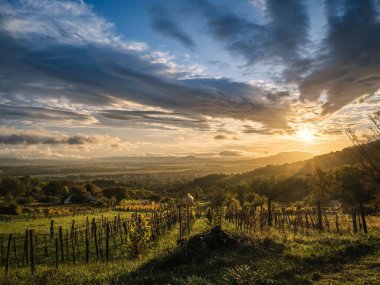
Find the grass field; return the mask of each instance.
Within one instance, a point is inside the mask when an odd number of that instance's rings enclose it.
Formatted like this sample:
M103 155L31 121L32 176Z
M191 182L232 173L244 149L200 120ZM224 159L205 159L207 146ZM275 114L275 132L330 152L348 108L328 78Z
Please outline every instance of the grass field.
M101 262L91 262L87 264L69 264L63 265L57 270L49 266L37 265L37 272L35 276L31 276L29 268L12 269L7 277L1 272L2 284L380 284L380 229L371 228L369 236L348 234L340 235L329 233L318 234L314 233L307 237L303 235L296 235L274 231L257 238L251 239L232 248L227 248L212 250L205 249L195 253L189 253L185 247L177 246L178 226L154 244L140 257L136 259L126 259L112 260L106 264ZM207 230L207 226L204 219L200 219L195 222L191 235ZM230 224L224 223L223 228L236 233L234 227Z
M36 229L40 233L49 233L50 227L50 222L53 218L55 228L62 226L63 229L70 229L73 219L77 225L84 224L86 221L87 217L94 218L98 220L103 217L108 219L112 219L119 214L121 218L127 218L131 216L131 212L117 211L106 211L108 212L84 215L80 215L48 218L39 218L35 219L31 218L28 222L26 219L20 220L14 220L10 222L0 222L0 238L6 239L9 234L11 233L17 236L24 234L26 229Z

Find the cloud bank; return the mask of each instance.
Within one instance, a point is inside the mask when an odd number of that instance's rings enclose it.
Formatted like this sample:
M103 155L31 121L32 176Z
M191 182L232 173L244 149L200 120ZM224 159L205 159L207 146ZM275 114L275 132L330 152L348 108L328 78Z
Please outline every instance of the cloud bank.
M50 127L71 128L76 131L59 136L12 133L1 134L0 143L7 145L64 145L81 146L98 144L99 137L81 134L80 128L93 128L100 132L116 128L142 129L207 131L212 134L225 133L230 135L214 135L214 141L241 135L275 135L294 134L299 124L314 123L324 120L338 124L355 124L355 113L373 112L379 105L374 95L380 88L380 3L374 0L338 0L312 4L305 0L284 0L249 1L242 12L242 2L207 0L180 0L175 3L163 2L146 5L153 32L177 41L191 54L186 64L180 62L175 54L152 47L147 42L129 40L119 33L113 23L97 14L94 9L83 1L16 0L0 2L0 125L17 127ZM245 62L243 67L240 63L208 60L221 66L220 70L234 67L242 73L247 69L260 73L264 69L272 74L268 84L261 84L257 78L248 81L231 79L219 74L212 74L202 65L190 62L190 58L195 58L204 36L216 47ZM313 28L312 5L324 5L319 21L326 24L317 36ZM326 133L338 133L334 129ZM190 19L186 23L181 19Z

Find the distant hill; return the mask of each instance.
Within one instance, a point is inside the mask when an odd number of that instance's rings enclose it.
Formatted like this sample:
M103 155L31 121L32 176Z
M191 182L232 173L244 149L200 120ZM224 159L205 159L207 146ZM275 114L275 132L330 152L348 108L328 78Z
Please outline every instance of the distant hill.
M269 164L246 172L231 175L219 174L214 174L208 175L194 179L190 184L193 186L200 186L202 189L207 191L215 186L226 187L248 183L251 184L257 178L261 176L270 177L279 177L284 178L302 176L312 173L317 167L323 170L327 170L346 165L355 163L353 148L346 148L341 151L333 152L313 157L305 160L282 164L282 165ZM270 161L277 162L284 160L300 159L306 154L300 153L281 153L277 155L269 157L257 159L256 164L263 163ZM289 195L292 191L291 189L287 195Z
M22 159L12 158L0 158L0 169L4 174L15 175L47 175L74 176L80 173L85 173L91 175L110 175L116 173L120 174L133 172L146 173L162 171L162 172L185 171L191 172L196 171L200 175L204 175L212 173L239 173L255 169L270 164L280 165L286 163L292 163L313 157L311 153L294 151L295 152L285 152L265 157L259 157L255 158L240 156L208 156L210 157L192 155L186 156L146 157L109 157L93 159L77 160Z
M265 157L261 157L252 159L254 161L259 165L266 165L271 164L278 165L287 163L291 163L299 161L301 161L312 158L314 155L310 153L306 152L292 151L294 152L282 152L275 155Z
M346 148L342 150L321 155L316 156L306 160L291 163L287 163L280 165L267 165L245 173L235 175L243 179L248 179L255 176L260 175L289 177L292 176L299 176L306 175L312 173L317 167L323 170L327 170L349 164L355 164L355 153L352 148Z

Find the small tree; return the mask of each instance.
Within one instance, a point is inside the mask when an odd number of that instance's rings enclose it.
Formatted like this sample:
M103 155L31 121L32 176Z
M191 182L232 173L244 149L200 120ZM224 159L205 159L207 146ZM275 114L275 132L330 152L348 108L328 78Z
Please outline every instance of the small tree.
M370 133L366 135L362 136L358 136L354 130L350 129L347 130L346 133L352 143L356 161L366 173L365 173L368 178L373 182L380 185L380 118L378 114L374 116L369 116L369 120L371 121L371 125L369 128Z
M319 230L323 230L322 215L321 203L329 198L330 194L331 194L332 190L336 188L336 184L333 175L329 172L322 171L321 169L317 168L311 176L310 175L308 181L308 186L311 192L310 191L309 197L312 201L316 203L317 209L318 220L317 227Z
M336 171L336 178L340 183L340 189L341 197L348 203L352 205L358 204L364 232L367 233L367 227L364 208L364 204L368 202L374 198L375 194L375 188L369 184L364 181L366 176L364 170L356 166L346 166L341 168Z

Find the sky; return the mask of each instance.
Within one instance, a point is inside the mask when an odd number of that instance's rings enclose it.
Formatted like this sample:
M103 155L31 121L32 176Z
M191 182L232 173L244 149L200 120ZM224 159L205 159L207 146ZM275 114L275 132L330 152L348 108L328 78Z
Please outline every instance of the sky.
M173 0L85 0L81 1L45 0L0 0L0 157L82 159L112 156L180 156L184 155L258 157L289 151L303 151L319 154L339 150L351 144L344 131L350 128L364 134L369 124L368 116L379 114L380 100L380 0Z

